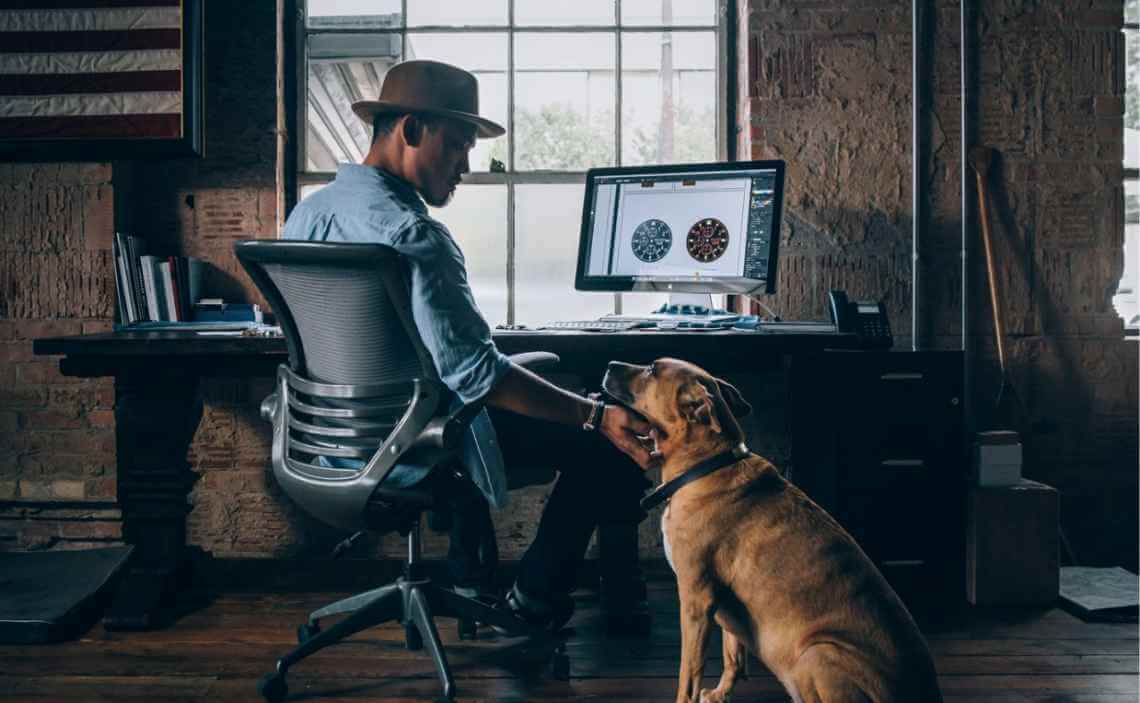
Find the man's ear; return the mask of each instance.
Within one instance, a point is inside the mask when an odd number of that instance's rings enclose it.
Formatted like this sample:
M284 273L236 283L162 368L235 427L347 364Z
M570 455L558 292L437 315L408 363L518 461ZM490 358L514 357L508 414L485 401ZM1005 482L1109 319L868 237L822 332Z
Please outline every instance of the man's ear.
M678 398L678 408L683 418L691 424L707 425L718 434L722 432L722 427L715 408L715 398L703 384L697 381L693 381L685 386L681 391Z
M745 417L751 413L752 407L743 397L737 388L728 382L718 378L714 378L721 395L734 416L738 419Z
M405 143L411 147L418 147L421 143L425 126L423 122L414 114L407 114L401 121L399 127Z

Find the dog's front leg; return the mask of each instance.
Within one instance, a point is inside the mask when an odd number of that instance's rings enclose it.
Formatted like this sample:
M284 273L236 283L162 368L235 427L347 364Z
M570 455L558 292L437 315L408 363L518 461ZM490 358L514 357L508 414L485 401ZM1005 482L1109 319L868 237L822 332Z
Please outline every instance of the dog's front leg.
M746 649L743 642L722 626L723 658L723 670L716 689L710 691L702 689L700 693L700 703L724 703L730 700L731 693L743 669L745 662Z
M681 607L680 612L682 643L679 685L676 699L677 703L697 703L712 619L712 593L702 589L694 591L682 588L680 594Z

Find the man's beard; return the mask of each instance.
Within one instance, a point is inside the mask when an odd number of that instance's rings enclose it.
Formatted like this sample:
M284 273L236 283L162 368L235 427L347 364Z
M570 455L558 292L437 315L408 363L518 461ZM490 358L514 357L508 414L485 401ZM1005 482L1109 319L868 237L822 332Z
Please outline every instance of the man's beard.
M425 191L421 191L420 195L427 204L435 208L441 208L446 206L452 199L455 193L455 189L450 189L443 197L439 199L434 198L431 194Z

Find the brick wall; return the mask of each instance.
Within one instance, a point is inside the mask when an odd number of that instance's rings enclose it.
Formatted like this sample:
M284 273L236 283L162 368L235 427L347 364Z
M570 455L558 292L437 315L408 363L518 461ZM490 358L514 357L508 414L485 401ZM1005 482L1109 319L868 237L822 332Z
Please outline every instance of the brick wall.
M105 380L77 380L61 376L55 361L32 356L32 338L108 330L113 287L109 252L113 213L113 189L110 166L102 164L18 165L0 164L0 549L30 549L77 546L119 539L119 514L114 505L115 458L112 384Z
M1108 301L1122 267L1120 170L1122 77L1119 3L1105 0L1008 1L988 3L980 22L979 136L999 151L993 217L1005 301L1013 384L1024 405L991 406L996 390L984 271L975 265L970 279L976 408L979 426L1012 426L1024 432L1027 474L1062 489L1064 524L1082 562L1136 564L1137 348L1125 344ZM117 538L111 386L108 381L77 381L60 376L53 361L30 356L32 337L108 328L113 293L109 249L114 223L148 238L156 251L197 255L214 264L206 290L233 300L253 295L231 252L234 239L273 236L274 85L272 4L236 3L207 23L207 158L149 164L0 166L0 549L61 547ZM861 0L840 11L831 1L740 0L740 47L742 155L787 159L789 190L776 309L787 317L822 317L828 287L886 300L901 348L910 345L910 3L902 0ZM207 408L191 451L192 466L203 475L191 495L190 542L218 556L303 556L323 553L340 537L293 510L267 473L268 431L255 412L266 382L208 381L203 388ZM931 160L925 176L930 192L931 222L924 236L923 337L932 346L956 348L960 331L957 43L957 5L937 3ZM517 556L531 534L545 491L531 488L495 519L505 557ZM371 545L377 553L400 553L392 539ZM646 556L657 556L654 530L646 527ZM427 552L440 554L441 540L431 535Z
M1061 489L1062 524L1081 563L1137 565L1137 347L1123 340L1122 324L1109 303L1123 269L1121 192L1123 55L1121 3L1110 0L1073 0L1045 3L1010 0L979 3L975 112L977 142L998 150L998 160L991 172L991 222L1005 322L1011 387L997 404L999 377L978 221L970 222L969 320L973 411L977 429L1010 428L1023 433L1026 475ZM840 10L827 1L753 0L745 13L749 27L743 98L748 154L788 159L788 216L782 239L784 257L775 308L789 318L823 316L827 288L885 300L901 347L909 346L911 311L911 50L909 1L865 0ZM959 348L961 329L959 121L959 3L935 3L929 163L923 165L931 215L922 236L921 340L931 348Z

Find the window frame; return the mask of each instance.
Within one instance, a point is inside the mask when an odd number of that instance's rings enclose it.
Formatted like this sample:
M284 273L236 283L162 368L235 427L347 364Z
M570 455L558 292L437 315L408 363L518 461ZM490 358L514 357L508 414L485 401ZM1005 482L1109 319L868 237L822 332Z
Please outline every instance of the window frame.
M335 172L306 172L309 44L310 34L400 34L401 57L407 55L408 36L418 34L505 34L507 43L507 157L505 171L473 171L464 176L464 184L506 186L506 254L507 325L516 324L516 188L521 185L566 184L585 184L586 170L515 170L515 33L590 34L611 34L615 45L614 82L614 162L608 166L622 166L622 38L624 34L669 32L676 33L713 32L715 38L716 66L716 160L735 161L737 148L736 94L736 53L736 0L714 0L716 23L708 25L622 25L622 0L614 0L614 17L612 25L515 25L515 0L507 0L507 25L407 26L407 10L410 0L401 0L399 26L370 28L309 28L306 20L307 0L296 0L293 51L294 71L284 70L295 81L292 91L287 85L283 92L286 98L292 98L290 165L283 174L285 207L289 210L300 200L302 187L332 182ZM622 293L614 293L613 312L622 313Z
M1140 41L1140 21L1131 21L1124 20L1121 30L1124 36L1125 48L1125 55L1124 62L1128 62L1127 43L1130 38L1136 41ZM1140 167L1126 167L1122 163L1121 194L1127 202L1126 187L1129 183L1140 183ZM1126 338L1134 340L1140 339L1140 329L1125 318L1124 323ZM1120 233L1122 243L1127 242L1128 215L1126 201L1122 207L1124 232ZM1127 103L1128 85L1126 77L1124 85L1124 91L1125 103ZM1124 280L1122 271L1122 278L1117 283L1117 292ZM1131 295L1138 297L1140 293L1134 289ZM1123 313L1114 307L1114 311L1123 317ZM1126 125L1122 125L1122 129L1127 129ZM1127 262L1125 262L1125 270L1127 270ZM1127 72L1127 66L1123 69Z

